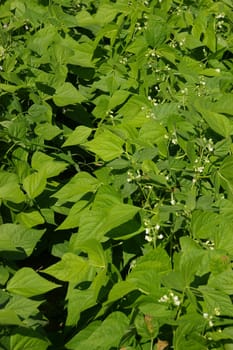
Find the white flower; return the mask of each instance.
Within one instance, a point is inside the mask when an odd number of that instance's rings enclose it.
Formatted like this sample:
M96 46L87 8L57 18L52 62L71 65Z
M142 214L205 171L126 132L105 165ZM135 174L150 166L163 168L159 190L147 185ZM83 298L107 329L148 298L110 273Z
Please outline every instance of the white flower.
M195 167L195 171L201 173L204 171L204 166L200 166L196 168Z
M181 302L180 301L178 296L176 295L174 295L173 298L174 305L179 306Z
M169 301L169 297L167 295L163 295L158 301L164 303Z
M225 14L223 13L219 13L221 14L216 15L216 19L220 19L225 17Z
M130 265L130 269L133 269L136 265L136 260L132 260L131 264Z
M145 235L145 240L148 242L152 242L153 238L151 236L147 235Z

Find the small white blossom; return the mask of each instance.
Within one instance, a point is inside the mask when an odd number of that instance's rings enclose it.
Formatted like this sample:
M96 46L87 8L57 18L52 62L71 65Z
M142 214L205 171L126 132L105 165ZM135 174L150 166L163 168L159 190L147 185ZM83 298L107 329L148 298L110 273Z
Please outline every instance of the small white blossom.
M181 302L180 301L178 297L178 296L175 295L173 298L174 305L179 306Z
M216 15L216 19L221 19L225 17L225 14L223 13L219 13L221 14Z
M130 269L133 269L136 265L136 260L132 260L131 264L130 265Z
M200 166L196 168L195 167L195 171L201 173L204 171L204 166Z
M158 240L159 238L160 240L164 238L163 234L159 234L158 236Z
M178 296L176 295L171 291L170 290L169 295L166 294L161 297L158 301L162 303L169 303L175 306L179 306L181 303L181 301L180 301Z
M145 240L148 242L152 242L153 238L151 236L147 235L145 235Z
M213 318L213 316L208 314L209 313L203 313L203 317L207 320L208 320L209 327L213 327L213 325L214 325L212 320Z
M169 297L167 295L163 295L158 301L164 303L165 303L169 301Z

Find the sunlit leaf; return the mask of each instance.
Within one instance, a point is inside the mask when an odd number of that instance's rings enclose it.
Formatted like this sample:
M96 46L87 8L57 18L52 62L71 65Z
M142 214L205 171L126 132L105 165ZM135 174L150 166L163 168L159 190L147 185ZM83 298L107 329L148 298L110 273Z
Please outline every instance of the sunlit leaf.
M72 104L80 103L84 101L85 99L82 95L71 83L67 82L63 83L58 89L57 87L56 92L54 96L53 97L54 103L58 106L64 106Z
M121 339L123 335L126 331L128 327L129 322L127 317L123 313L119 312L114 312L108 316L103 322L92 330L92 332L88 332L88 329L80 332L71 339L66 345L67 348L73 350L80 350L85 348L87 350L99 350L97 349L107 350L112 347L118 347ZM109 337L109 332L111 333L111 337ZM114 332L111 331L114 329Z
M60 286L50 281L49 281L42 277L32 269L27 267L26 267L19 269L15 274L9 281L7 285L7 290L12 293L15 294L20 295L24 297L31 297L43 294Z

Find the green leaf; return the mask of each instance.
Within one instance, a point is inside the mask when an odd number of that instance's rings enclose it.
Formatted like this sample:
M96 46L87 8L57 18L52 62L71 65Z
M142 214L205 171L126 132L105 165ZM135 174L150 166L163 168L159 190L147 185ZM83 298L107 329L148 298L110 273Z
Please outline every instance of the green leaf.
M12 310L20 317L26 319L30 317L31 316L35 316L39 312L38 308L42 301L37 301L26 298L19 295L13 295L8 303L6 304L5 309L8 310Z
M33 199L40 195L45 189L47 183L46 178L46 174L42 169L41 171L39 170L40 171L31 174L26 177L23 181L23 187L29 197L29 198Z
M76 16L77 22L79 27L81 27L89 29L94 32L98 31L100 28L99 24L97 24L93 16L87 11L83 9L83 10L77 13Z
M21 326L24 324L22 322L14 310L2 309L0 311L0 325L4 326L8 325L12 325Z
M55 264L50 266L44 270L41 270L44 272L56 278L57 279L64 281L76 283L80 282L86 279L89 271L91 267L91 265L89 261L72 253L66 253L62 256L62 260Z
M205 307L208 314L213 315L217 314L216 313L216 309L223 316L228 316L232 317L233 315L233 305L230 297L222 291L217 290L208 286L201 286L197 289L199 289L203 295L205 303Z
M44 223L44 219L42 215L38 212L40 211L34 211L30 212L22 212L18 214L17 213L16 219L20 224L24 225L29 228L39 225Z
M81 43L78 42L72 38L67 36L66 39L66 45L75 52L73 55L69 57L68 62L70 64L77 65L83 67L94 67L92 60L93 52L94 48L93 41Z
M86 148L94 153L105 161L109 161L120 156L123 152L123 148L122 148L124 141L123 139L106 129L105 129L97 134L96 134L93 140L86 143L84 145Z
M220 175L229 181L233 183L233 175L232 171L233 163L233 156L231 155L226 157L225 158L222 162L219 169L219 173L222 174Z
M112 22L115 17L118 13L119 12L118 9L114 8L115 7L111 4L102 4L102 6L100 6L99 5L98 10L94 17L96 22L97 23L102 26L106 24L107 23Z
M233 241L232 232L233 226L231 221L223 221L225 219L222 219L222 221L219 227L218 231L215 233L214 238L215 247L216 249L220 249L226 252L230 255L232 255L233 253Z
M44 153L37 151L33 153L31 163L32 164L32 168L42 173L44 177L48 178L53 177L58 175L66 169L68 165L66 162L61 161L57 161L53 158Z
M43 294L60 286L56 284L49 281L42 277L38 274L32 269L27 267L24 267L17 271L13 277L10 280L7 285L7 290L12 293L26 297L31 297Z
M11 173L4 171L0 171L0 199L3 200L11 201L14 203L20 203L24 201L25 200L25 196L21 190L18 182L18 178L16 174Z
M52 196L59 199L58 200L59 204L61 204L67 201L72 202L76 202L83 197L86 193L91 192L95 192L100 185L100 182L94 177L89 174L89 173L82 171L77 174L65 185L57 192Z
M38 332L32 329L26 329L22 328L15 331L13 333L10 337L10 350L31 350L35 349L40 350L46 350L50 344L50 341L45 337L43 333L41 334Z
M64 83L56 89L56 92L53 98L54 103L58 106L66 106L71 104L75 104L83 102L86 99L82 95L71 83L67 82Z
M195 210L192 214L191 225L191 229L193 234L195 238L208 239L209 239L213 238L217 228L220 222L220 218L218 214L211 212L203 211L199 210Z
M28 48L37 53L41 56L41 55L45 55L46 56L48 48L56 38L59 38L57 31L57 30L54 25L48 24L50 25L45 25L44 28L43 28L39 30L32 36L31 37L28 44Z
M192 312L185 315L179 318L178 322L178 326L174 334L174 338L173 342L175 349L184 350L188 349L193 350L206 350L205 340L198 334L202 334L204 327L205 329L206 321L203 316L196 312Z
M202 114L203 117L212 129L213 130L220 135L227 138L228 137L233 134L233 131L232 126L229 120L226 116L223 115L218 113L212 112L206 110L204 111L203 109Z
M22 225L17 224L13 224L7 223L9 224L4 224L0 225L0 252L4 252L8 253L8 258L11 258L10 252L16 253L15 258L29 256L32 252L37 243L45 232L45 230L37 230L28 228ZM12 254L12 259L14 256Z
M29 115L32 119L32 121L37 123L44 122L47 124L52 122L52 110L50 106L51 105L46 104L42 105L34 103L28 110L28 113Z
M218 274L211 274L209 279L208 281L208 285L211 287L224 292L225 293L231 295L233 295L233 271L231 270L227 271L223 271L222 273Z
M226 138L233 134L233 129L229 119L225 116L224 115L207 109L204 105L205 101L195 100L194 103L195 107L201 114L204 119L212 130L213 130L218 134Z
M201 266L202 260L206 252L202 250L198 244L189 237L181 237L180 242L182 250L181 259L180 257L179 266L180 270L186 285L186 287L190 285L190 283L194 280L195 274L198 274L200 266Z
M43 137L44 140L51 140L57 136L62 133L62 131L58 126L50 124L51 123L44 123L36 126L34 130L37 135Z
M80 221L79 233L76 238L73 242L73 249L77 248L76 246L80 240L81 241L94 238L101 242L107 239L104 235L114 228L119 226L133 218L140 209L134 206L126 204L115 204L107 208L99 208L95 210L91 210L87 211L81 216ZM122 237L123 232L118 234Z
M95 239L89 239L91 240L86 239L88 240L77 242L76 240L76 245L75 247L77 251L82 251L88 254L88 258L89 264L96 267L105 268L106 266L106 259L104 251L102 245ZM71 247L72 245L72 238L71 240Z
M0 283L1 285L5 285L5 284L7 281L9 277L9 272L7 268L1 265L0 266Z
M145 37L147 42L150 47L154 48L158 48L166 39L167 31L167 27L165 23L158 21L153 20L149 21L147 30L145 32Z
M70 134L69 134L67 139L62 146L64 147L81 144L86 142L92 131L92 129L85 126L79 126L75 128L75 130Z
M118 348L120 344L120 340L127 331L129 324L128 318L124 314L120 312L113 312L99 325L95 328L88 332L88 327L81 331L70 340L66 345L67 348L73 350L84 350L82 349L91 350L108 350L111 348ZM108 335L111 334L111 337Z
M11 93L13 93L18 90L24 87L24 86L17 85L19 86L8 84L0 83L0 92L1 90Z
M86 310L90 308L96 304L96 302L95 291L89 289L83 290L75 289L71 288L68 290L67 297L68 302L67 309L68 314L67 317L66 322L66 326L76 326L77 323L80 317L81 312Z
M108 107L111 110L117 106L121 105L129 96L131 94L127 91L123 90L118 90L114 92L115 93L111 96Z
M108 296L108 299L106 303L111 303L119 299L120 299L132 291L138 289L136 284L131 282L132 281L121 281L117 283L115 283Z
M65 220L59 225L57 229L60 230L64 230L72 228L78 227L80 222L80 218L83 210L87 209L89 202L85 200L80 200L72 206Z
M137 259L136 265L128 275L127 277L127 281L137 286L137 289L146 294L154 294L156 297L158 294L162 276L168 273L171 269L169 257L163 248L157 248L152 251Z

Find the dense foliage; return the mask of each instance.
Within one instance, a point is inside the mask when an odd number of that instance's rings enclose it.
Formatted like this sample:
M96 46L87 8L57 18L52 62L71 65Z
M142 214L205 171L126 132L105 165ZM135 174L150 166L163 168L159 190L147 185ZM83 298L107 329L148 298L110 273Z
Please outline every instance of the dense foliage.
M115 350L158 350L169 349L182 350L233 349L233 144L233 97L233 5L231 0L130 0L5 0L0 3L0 202L1 207L0 238L0 344L1 350Z

